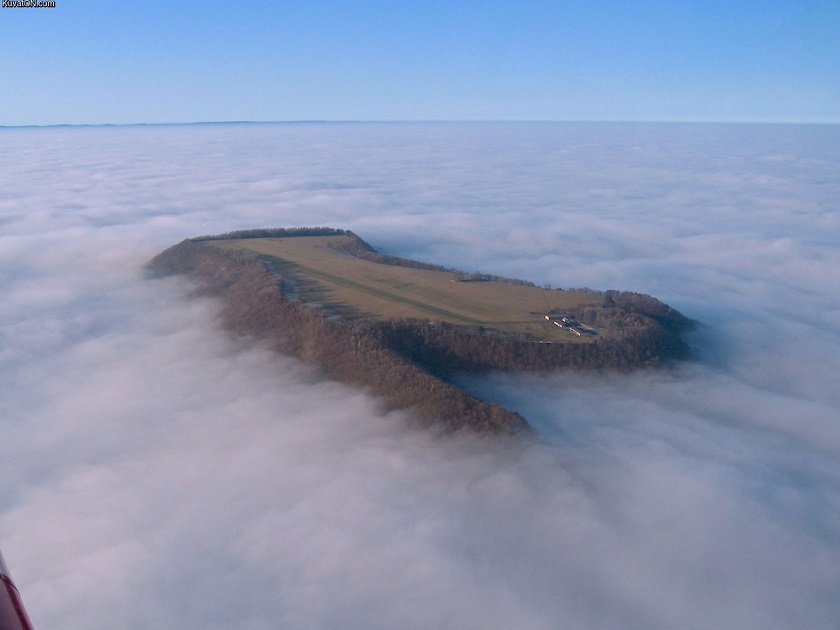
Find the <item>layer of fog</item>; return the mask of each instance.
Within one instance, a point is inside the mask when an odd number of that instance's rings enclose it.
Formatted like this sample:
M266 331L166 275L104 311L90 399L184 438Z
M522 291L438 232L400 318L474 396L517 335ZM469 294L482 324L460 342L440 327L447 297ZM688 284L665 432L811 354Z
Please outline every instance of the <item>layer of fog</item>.
M840 367L840 181L840 130L836 126L540 125L292 125L0 130L5 161L0 180L0 430L0 545L37 628L512 627L749 628L834 627L840 615L840 398L835 383ZM184 298L190 287L180 280L149 281L140 266L159 250L189 235L269 225L328 225L352 229L380 249L441 264L563 285L650 292L704 323L691 338L699 359L669 370L641 374L464 377L463 384L524 413L540 437L521 446L465 436L445 439L407 427L405 412L383 414L375 398L318 377L310 368L220 331L214 302Z

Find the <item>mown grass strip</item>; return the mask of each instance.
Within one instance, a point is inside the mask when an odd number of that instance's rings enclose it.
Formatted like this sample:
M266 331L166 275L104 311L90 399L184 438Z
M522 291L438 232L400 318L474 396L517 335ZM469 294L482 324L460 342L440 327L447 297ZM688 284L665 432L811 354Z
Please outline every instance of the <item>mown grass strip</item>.
M386 299L392 302L409 305L422 311L447 319L454 319L474 325L487 325L488 322L474 319L437 307L391 293L387 291L366 285L297 263L292 263L306 273L329 281L335 284L353 289L367 294Z

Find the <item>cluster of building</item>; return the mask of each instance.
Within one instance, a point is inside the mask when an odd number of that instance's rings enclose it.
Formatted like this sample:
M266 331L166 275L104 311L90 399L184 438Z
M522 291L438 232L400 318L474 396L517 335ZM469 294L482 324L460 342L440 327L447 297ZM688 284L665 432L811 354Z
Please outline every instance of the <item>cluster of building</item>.
M597 334L593 331L584 327L575 320L569 317L548 314L544 315L544 319L551 322L553 325L567 330L578 336L586 336Z

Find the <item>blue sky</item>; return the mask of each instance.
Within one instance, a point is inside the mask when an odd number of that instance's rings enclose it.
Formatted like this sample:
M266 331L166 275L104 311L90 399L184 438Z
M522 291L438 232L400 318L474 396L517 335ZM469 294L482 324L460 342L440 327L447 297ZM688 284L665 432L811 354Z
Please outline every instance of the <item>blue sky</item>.
M840 2L754 2L448 1L198 2L126 2L91 0L57 0L55 9L0 9L0 125L137 123L249 120L625 120L840 122Z

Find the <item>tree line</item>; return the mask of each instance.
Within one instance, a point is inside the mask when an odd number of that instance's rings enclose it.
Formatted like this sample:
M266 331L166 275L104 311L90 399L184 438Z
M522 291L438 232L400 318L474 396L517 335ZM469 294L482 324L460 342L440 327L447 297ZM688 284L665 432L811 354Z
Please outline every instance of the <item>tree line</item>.
M236 239L265 238L274 238L304 236L327 236L353 234L346 230L327 227L303 227L285 228L281 227L279 228L259 228L231 231L215 235L203 235L189 239L190 241L195 242Z
M518 414L475 398L446 381L454 372L494 370L529 371L603 369L630 370L688 356L689 349L679 334L692 323L672 308L645 294L606 291L602 305L580 307L569 313L582 322L603 332L591 343L539 343L522 335L503 334L493 330L425 321L327 318L319 309L282 295L283 278L270 272L256 255L240 250L218 248L198 239L188 239L160 253L147 266L154 275L188 274L199 281L202 294L221 297L224 325L233 332L266 340L275 350L293 355L319 366L328 376L343 382L366 387L398 407L410 407L451 429L466 427L500 433L513 433L528 426ZM314 235L314 231L327 230L327 234L348 233L327 228L300 228L293 230L297 235ZM231 234L279 234L278 230L249 230L230 234L224 238L242 238ZM356 236L351 247L362 253L373 249Z
M232 331L264 340L275 350L293 355L318 366L330 377L349 384L367 387L374 393L385 398L394 407L414 409L425 419L451 430L467 428L485 432L509 434L527 430L528 425L521 416L497 405L480 400L408 360L382 342L374 327L362 325L345 325L300 302L283 299L277 278L268 273L256 257L242 251L217 248L204 243L187 240L159 254L146 267L155 275L187 274L200 282L202 294L217 296L222 300L222 316L225 326Z

